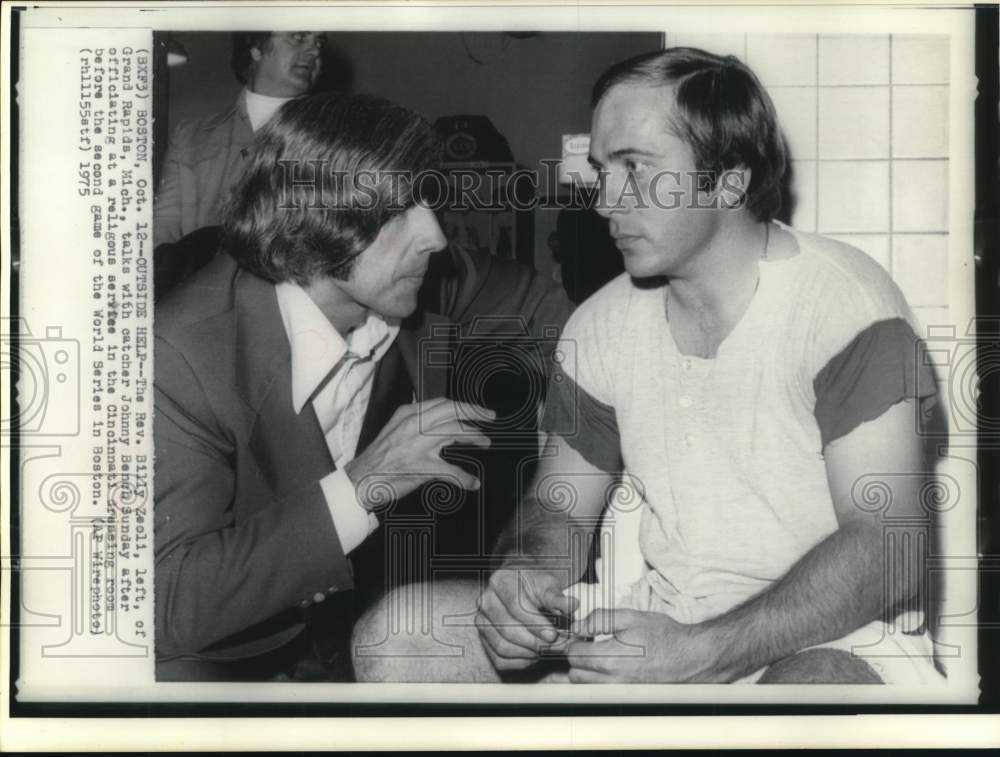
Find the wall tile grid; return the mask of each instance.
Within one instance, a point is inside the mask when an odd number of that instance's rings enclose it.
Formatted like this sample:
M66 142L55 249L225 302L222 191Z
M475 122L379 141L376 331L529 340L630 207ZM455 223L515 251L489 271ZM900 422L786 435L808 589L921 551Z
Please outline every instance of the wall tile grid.
M700 35L667 33L667 44L693 46L745 59L768 88L786 136L792 162L793 225L801 230L821 233L861 248L891 273L924 325L948 322L948 152L949 60L947 35L771 35L743 34Z

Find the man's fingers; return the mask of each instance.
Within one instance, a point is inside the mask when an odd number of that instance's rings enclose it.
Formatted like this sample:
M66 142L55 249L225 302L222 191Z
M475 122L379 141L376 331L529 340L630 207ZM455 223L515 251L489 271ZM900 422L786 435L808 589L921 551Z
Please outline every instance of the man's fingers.
M633 624L635 613L631 610L619 608L605 608L593 611L583 619L576 621L573 625L573 631L577 636L591 637L602 634L613 634L617 631L623 630Z
M441 397L415 403L408 406L418 413L429 413L440 407L451 403L452 401L445 397Z
M513 667L525 667L537 658L536 644L537 639L527 633L528 647L515 643L502 634L496 623L496 619L489 617L481 611L477 614L475 622L485 649L489 653L495 666L508 668ZM511 626L501 626L505 632L510 633L517 630ZM507 665L507 661L515 661L513 665ZM525 664L520 664L522 660Z
M507 669L515 666L523 662L527 665L531 664L530 660L523 661L516 659L510 663L496 652L493 647L495 639L495 631L482 619L481 614L477 614L475 622L476 624L481 647L494 668L501 670Z
M487 448L491 446L491 441L489 437L477 430L473 431L466 430L457 440L458 443L471 445L483 448Z
M468 403L445 400L440 402L433 400L426 403L421 403L418 410L420 417L420 428L422 432L434 431L440 426L449 422L469 421L476 422L489 422L495 420L496 416L495 412L485 407Z
M615 646L613 642L604 641L600 642L578 640L570 644L565 651L565 656L572 669L584 670L594 672L607 673L609 668L608 663L617 650L620 654L620 648Z
M488 589L482 596L480 600L481 613L486 621L502 636L511 643L529 650L536 656L543 645L556 641L556 635L553 628L549 638L542 638L530 626L545 622L540 616L534 616L527 624L512 615L501 597L492 589Z
M505 662L510 661L525 661L529 663L537 659L537 655L531 650L511 643L501 636L494 627L485 626L479 630L482 641L494 654L497 659Z
M445 398L438 398L417 403L411 403L397 408L389 422L384 428L382 434L394 432L404 424L416 418L421 425L425 424L426 420L437 417L443 407L449 406L453 402Z
M527 668L534 664L535 661L531 659L513 658L505 658L500 656L490 648L488 644L481 638L481 645L489 660L493 667L499 671L522 670Z
M445 480L452 478L457 479L457 483L461 488L471 491L478 491L481 486L481 482L477 477L467 472L458 466L446 463L444 469L445 475L439 475L431 478L441 478Z
M441 426L435 433L432 442L438 453L443 449L455 444L471 445L484 448L488 448L491 444L491 440L476 428L458 426L456 429L449 426Z
M562 615L570 619L580 603L579 599L574 596L565 594L556 587L553 586L546 589L543 593L540 599L541 603L545 609Z
M558 633L546 616L544 608L538 606L526 587L526 581L531 581L529 576L514 575L517 581L516 588L506 592L496 594L510 615L525 627L535 636L549 645L558 639ZM511 573L518 574L518 569L512 569Z
M489 408L472 403L460 402L457 401L452 403L457 418L473 421L494 421L496 418L496 412Z

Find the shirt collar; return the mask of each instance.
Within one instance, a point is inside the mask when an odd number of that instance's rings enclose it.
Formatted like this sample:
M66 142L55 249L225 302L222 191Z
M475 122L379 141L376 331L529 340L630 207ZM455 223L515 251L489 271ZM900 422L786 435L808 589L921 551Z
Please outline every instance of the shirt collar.
M244 91L246 109L252 128L255 132L270 120L282 105L295 98L291 97L274 97L255 93L245 86Z
M380 359L390 347L399 331L399 320L387 320L370 310L363 325L350 332L346 341L338 332L304 289L292 282L281 282L275 285L275 291L284 327L290 344L291 358L293 409L298 414L339 364L347 357Z

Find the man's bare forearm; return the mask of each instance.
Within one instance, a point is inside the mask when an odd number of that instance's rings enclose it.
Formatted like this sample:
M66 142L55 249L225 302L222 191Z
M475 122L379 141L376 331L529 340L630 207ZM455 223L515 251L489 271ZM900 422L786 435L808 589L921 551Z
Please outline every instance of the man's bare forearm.
M504 558L505 568L522 566L558 573L560 581L575 582L585 571L596 524L602 515L610 486L615 480L615 476L597 468L589 462L564 439L557 435L549 435L541 462L530 485L525 490L515 516L498 540L494 553Z
M728 613L703 624L704 629L717 637L720 653L716 668L708 676L716 680L733 680L796 653L806 647L839 638L879 617L915 593L919 579L906 569L894 573L906 577L905 584L892 592L886 591L883 570L883 540L881 531L863 523L848 523L811 550L771 587Z
M535 497L526 499L516 516L505 528L496 545L495 554L505 557L508 562L515 563L523 560L526 566L543 565L569 571L570 584L583 574L593 535L593 527L577 521L567 515L542 506Z

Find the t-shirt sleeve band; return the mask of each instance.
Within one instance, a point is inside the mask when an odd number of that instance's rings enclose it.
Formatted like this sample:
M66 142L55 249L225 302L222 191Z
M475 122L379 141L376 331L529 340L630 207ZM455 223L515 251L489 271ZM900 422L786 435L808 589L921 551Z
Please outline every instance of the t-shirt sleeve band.
M614 408L595 399L563 372L555 372L549 384L545 409L541 426L543 431L560 436L590 463L605 472L616 472L622 469L621 441Z
M814 412L820 431L823 446L846 435L863 423L879 417L892 406L906 398L920 401L922 415L926 417L936 400L937 390L935 378L923 343L904 319L894 318L874 323L861 332L843 349L829 360L816 376L813 383L816 400Z

